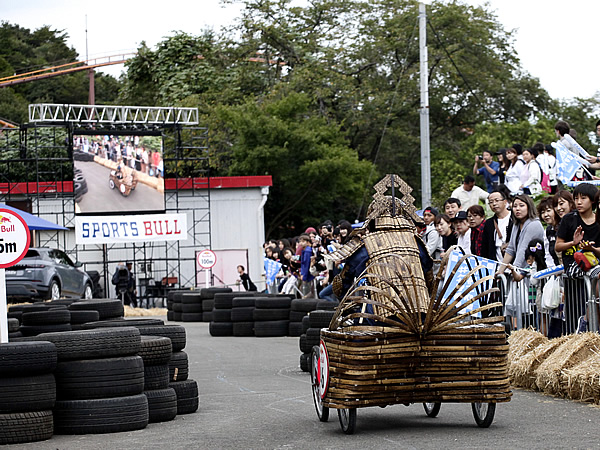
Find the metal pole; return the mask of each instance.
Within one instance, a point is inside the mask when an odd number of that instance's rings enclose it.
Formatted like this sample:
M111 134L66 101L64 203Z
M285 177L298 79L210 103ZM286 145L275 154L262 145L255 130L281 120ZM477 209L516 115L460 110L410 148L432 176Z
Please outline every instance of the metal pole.
M420 59L420 92L421 96L420 107L420 127L421 149L421 182L422 204L423 208L431 204L431 181L430 158L429 110L428 89L428 57L426 35L426 27L427 23L426 10L426 5L423 3L419 3L419 37Z

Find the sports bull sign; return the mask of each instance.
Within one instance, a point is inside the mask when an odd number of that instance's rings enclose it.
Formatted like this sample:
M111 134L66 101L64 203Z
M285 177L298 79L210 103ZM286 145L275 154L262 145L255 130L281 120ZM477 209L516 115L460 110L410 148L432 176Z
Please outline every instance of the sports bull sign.
M98 244L122 242L176 241L175 240L187 240L187 215L182 213L170 214L137 215L123 216L76 216L76 241L77 245L86 244Z

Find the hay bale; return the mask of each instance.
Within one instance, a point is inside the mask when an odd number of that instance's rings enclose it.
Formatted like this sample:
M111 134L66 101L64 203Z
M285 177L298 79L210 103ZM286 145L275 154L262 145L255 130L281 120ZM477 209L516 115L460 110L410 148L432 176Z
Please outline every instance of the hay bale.
M535 371L536 379L536 384L539 389L547 393L557 395L563 394L561 387L561 374L563 370L572 368L589 358L595 352L600 352L600 334L588 332L569 336Z
M509 348L508 358L510 366L511 365L525 355L537 347L549 341L545 336L531 328L514 331L508 338Z
M124 309L124 317L135 317L158 316L163 316L167 315L167 308L133 308L125 304Z
M568 336L561 336L563 337L548 340L520 358L511 362L509 370L509 377L512 385L528 389L537 389L535 381L536 377L535 371L549 356L569 338Z
M581 362L572 368L563 370L561 376L561 385L563 389L564 395L571 399L580 401L593 402L600 405L600 353L593 351L591 356L587 359Z

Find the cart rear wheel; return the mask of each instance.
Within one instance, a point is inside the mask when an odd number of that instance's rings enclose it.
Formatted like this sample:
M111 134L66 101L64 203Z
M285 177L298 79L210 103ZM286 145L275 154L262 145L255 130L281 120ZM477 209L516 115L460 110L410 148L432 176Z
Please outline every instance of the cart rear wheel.
M356 408L351 408L347 409L338 409L338 416L340 424L342 431L346 434L352 434L355 432L356 420Z
M319 376L319 355L320 351L318 346L314 346L311 353L312 362L311 375L312 390L313 400L318 417L321 422L327 422L329 417L329 408L324 406L323 405L319 387L320 383Z
M495 403L472 403L472 409L473 415L478 426L484 428L488 428L492 424L494 417L495 413L496 405Z
M433 418L436 417L439 413L441 407L441 403L439 402L435 402L437 403L423 403L423 405L426 415Z
M115 188L115 184L113 180L111 179L109 179L109 185L110 189L114 189Z

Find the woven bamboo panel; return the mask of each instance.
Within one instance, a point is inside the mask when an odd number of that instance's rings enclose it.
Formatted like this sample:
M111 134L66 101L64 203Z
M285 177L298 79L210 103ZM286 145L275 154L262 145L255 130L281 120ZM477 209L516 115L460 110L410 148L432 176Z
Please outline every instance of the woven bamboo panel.
M455 328L452 332L420 336L371 329L338 331L322 330L321 337L325 343L329 358L329 386L323 405L334 408L349 408L421 402L508 402L512 396L508 379L508 346L502 327L480 325Z

